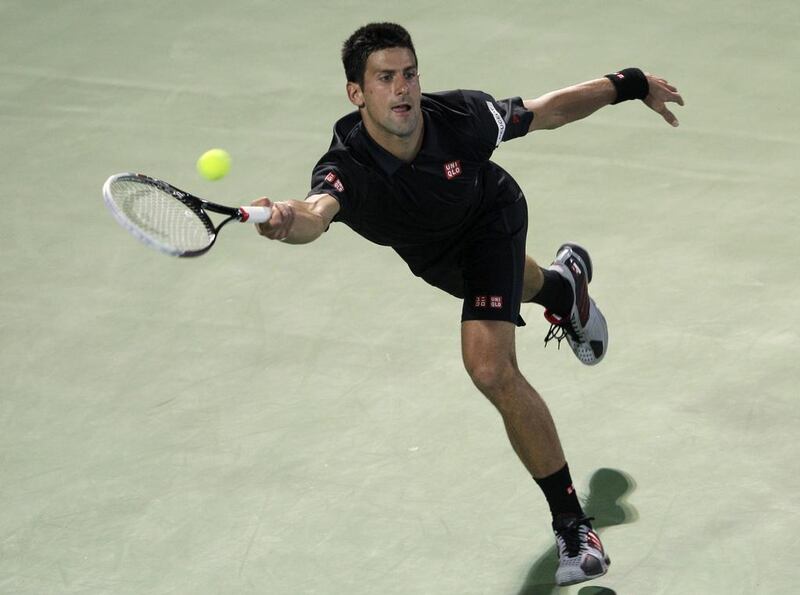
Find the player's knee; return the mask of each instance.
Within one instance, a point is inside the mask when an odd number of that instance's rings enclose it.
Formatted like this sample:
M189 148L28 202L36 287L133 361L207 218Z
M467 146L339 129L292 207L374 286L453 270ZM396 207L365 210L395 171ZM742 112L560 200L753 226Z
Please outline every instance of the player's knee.
M465 365L468 373L473 382L479 390L491 398L500 396L510 391L510 388L514 385L516 378L519 373L513 362L507 361L498 361L490 359L488 360L477 360L472 362L466 361Z

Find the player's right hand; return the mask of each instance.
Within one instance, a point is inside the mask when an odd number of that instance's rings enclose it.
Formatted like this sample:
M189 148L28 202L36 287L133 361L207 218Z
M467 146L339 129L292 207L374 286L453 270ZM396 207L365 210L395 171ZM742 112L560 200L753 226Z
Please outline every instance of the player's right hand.
M257 233L272 240L283 240L288 236L294 221L295 214L293 209L289 203L285 202L273 202L265 197L263 197L251 202L251 206L272 207L272 213L269 221L255 225Z

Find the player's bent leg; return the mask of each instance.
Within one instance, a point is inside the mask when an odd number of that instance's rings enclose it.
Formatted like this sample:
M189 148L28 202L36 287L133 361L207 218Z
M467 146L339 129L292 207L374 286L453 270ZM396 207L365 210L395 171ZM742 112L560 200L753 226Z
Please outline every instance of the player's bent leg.
M462 323L462 354L465 367L473 382L498 410L504 422L509 439L521 461L534 477L544 477L556 472L566 464L557 432L548 408L540 396L526 380L518 369L515 351L515 325L509 322L486 320L467 320Z

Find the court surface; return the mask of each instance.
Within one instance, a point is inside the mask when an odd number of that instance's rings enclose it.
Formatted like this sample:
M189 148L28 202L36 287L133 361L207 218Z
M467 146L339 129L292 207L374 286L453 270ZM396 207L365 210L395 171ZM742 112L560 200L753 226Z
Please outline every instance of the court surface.
M0 1L0 108L3 224L0 238L0 594L505 594L767 594L795 592L800 507L798 460L798 261L800 121L797 117L800 6L795 2L511 2L406 3L212 2ZM417 47L424 91L477 87L498 96L532 96L635 64L676 83L686 100L675 130L635 101L606 109L586 121L505 144L494 154L526 190L531 217L528 250L545 265L565 239L586 244L596 262L592 293L610 321L610 353L598 368L584 368L567 349L542 348L547 325L534 304L523 309L528 324L517 336L521 368L551 405L579 491L594 515L613 562L608 576L585 585L558 589L551 582L555 561L545 502L508 445L500 418L463 373L459 350L459 303L414 279L390 250L370 245L339 224L314 245L295 247L266 242L247 226L227 227L213 252L192 262L168 258L139 244L116 225L101 203L100 185L112 172L139 170L218 202L237 204L264 195L280 200L305 196L313 164L328 146L332 122L349 110L338 53L341 42L359 25L389 19L408 26ZM233 172L220 182L203 181L193 169L198 154L217 145L233 154Z

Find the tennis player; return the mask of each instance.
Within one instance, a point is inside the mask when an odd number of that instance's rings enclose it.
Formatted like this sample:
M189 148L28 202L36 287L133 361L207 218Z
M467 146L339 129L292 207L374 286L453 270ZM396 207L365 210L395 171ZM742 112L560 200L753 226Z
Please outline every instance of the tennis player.
M577 583L604 575L610 562L577 497L557 432L545 402L519 371L515 351L515 330L525 324L520 315L520 302L538 302L551 326L545 341L565 338L582 364L595 365L603 359L609 346L606 320L587 291L593 270L588 251L573 242L560 246L550 267L542 268L526 253L527 207L522 190L510 175L489 159L499 144L537 130L554 129L586 117L607 105L638 99L675 127L679 123L664 103L684 104L675 87L663 79L631 68L530 99L512 98L498 100L483 92L460 90L429 94L421 92L417 58L409 32L394 23L373 23L358 29L344 44L342 52L348 100L358 109L335 123L332 143L312 172L311 190L304 201L273 202L263 197L252 204L275 207L271 221L256 227L267 238L300 245L318 239L334 221L344 223L369 241L393 248L416 276L463 301L461 331L463 363L473 382L499 411L514 450L542 490L550 508L560 562L554 579L559 586Z

